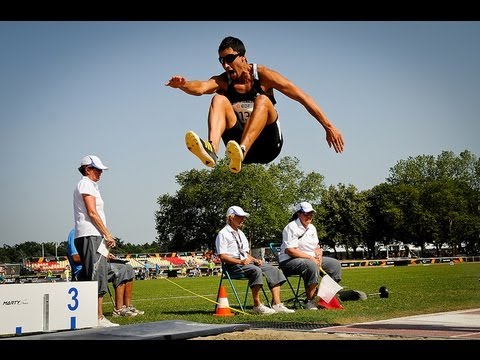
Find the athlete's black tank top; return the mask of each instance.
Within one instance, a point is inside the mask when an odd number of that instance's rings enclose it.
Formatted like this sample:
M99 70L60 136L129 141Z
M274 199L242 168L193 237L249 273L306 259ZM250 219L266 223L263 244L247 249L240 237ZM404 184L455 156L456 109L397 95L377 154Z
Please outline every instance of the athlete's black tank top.
M275 106L276 102L273 93L272 95L268 95L263 91L261 87L257 69L257 64L252 64L253 68L253 76L254 80L253 85L249 92L245 93L239 93L236 91L230 78L228 78L228 87L224 95L229 99L229 101L233 104L244 101L253 101L258 94L266 94Z

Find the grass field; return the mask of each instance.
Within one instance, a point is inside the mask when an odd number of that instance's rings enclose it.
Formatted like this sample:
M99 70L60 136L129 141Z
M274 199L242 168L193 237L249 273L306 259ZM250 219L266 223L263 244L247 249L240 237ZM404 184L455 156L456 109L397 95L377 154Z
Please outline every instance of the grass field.
M343 278L341 285L346 289L355 289L369 294L368 299L364 301L343 301L344 310L325 310L313 311L298 309L292 314L277 314L266 316L250 314L252 303L249 292L246 314L232 310L234 317L219 317L213 316L220 277L167 278L135 281L132 302L138 308L145 311L144 315L130 318L122 317L112 318L115 323L126 324L170 320L184 320L205 323L250 323L258 321L315 323L328 325L347 324L414 315L476 308L480 308L480 263L456 263L455 265L439 264L394 267L368 267L343 269ZM228 282L224 280L230 307L239 309ZM109 318L113 308L108 294L104 299L104 312ZM242 300L245 291L246 281L234 281ZM389 292L389 298L381 298L376 294L381 286L386 286ZM285 283L281 289L282 300L291 297L291 291Z

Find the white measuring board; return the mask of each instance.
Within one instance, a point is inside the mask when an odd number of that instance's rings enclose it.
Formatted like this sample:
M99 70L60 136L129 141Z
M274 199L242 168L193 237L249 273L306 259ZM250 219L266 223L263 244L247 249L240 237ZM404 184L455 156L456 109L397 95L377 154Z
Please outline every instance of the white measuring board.
M98 305L98 283L94 281L65 282L45 283L9 284L0 285L0 335L13 334L17 335L34 332L45 332L61 330L70 330L84 328L96 327L98 323L97 311Z

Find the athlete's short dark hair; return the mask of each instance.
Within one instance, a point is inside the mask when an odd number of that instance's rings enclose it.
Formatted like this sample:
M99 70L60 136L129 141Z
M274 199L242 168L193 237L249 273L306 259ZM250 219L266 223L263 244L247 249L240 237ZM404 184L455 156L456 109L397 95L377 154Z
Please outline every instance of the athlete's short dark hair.
M229 36L229 37L224 38L220 44L218 49L218 53L228 48L230 48L238 53L242 56L244 56L246 52L246 50L244 44L240 39L233 37Z

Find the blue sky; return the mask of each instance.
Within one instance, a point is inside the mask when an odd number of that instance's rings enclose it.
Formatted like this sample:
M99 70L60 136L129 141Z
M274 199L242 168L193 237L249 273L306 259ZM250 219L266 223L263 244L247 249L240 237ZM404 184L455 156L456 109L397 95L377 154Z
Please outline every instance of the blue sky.
M154 241L156 236L154 215L158 196L178 191L175 175L193 168L203 169L202 163L185 148L184 133L192 129L202 137L206 136L206 120L211 96L194 97L163 85L173 75L182 75L190 79L206 79L223 71L217 59L218 44L226 36L237 36L245 42L248 61L265 65L281 73L313 97L344 136L345 150L342 155L327 147L324 130L302 106L277 92L277 107L285 140L281 156L296 156L300 161L299 167L306 172L315 171L325 176L325 185L352 184L362 191L385 181L390 169L400 160L421 155L438 155L443 151L452 151L457 155L466 149L480 156L480 41L480 22L432 21L335 21L331 22L259 21L167 21L149 22L121 21L0 22L0 141L2 175L0 179L0 245L13 245L27 241L64 242L73 224L72 192L81 175L77 169L83 155L96 154L111 168L104 173L99 184L106 204L107 224L113 234L127 242L141 244ZM224 156L223 144L219 155Z

